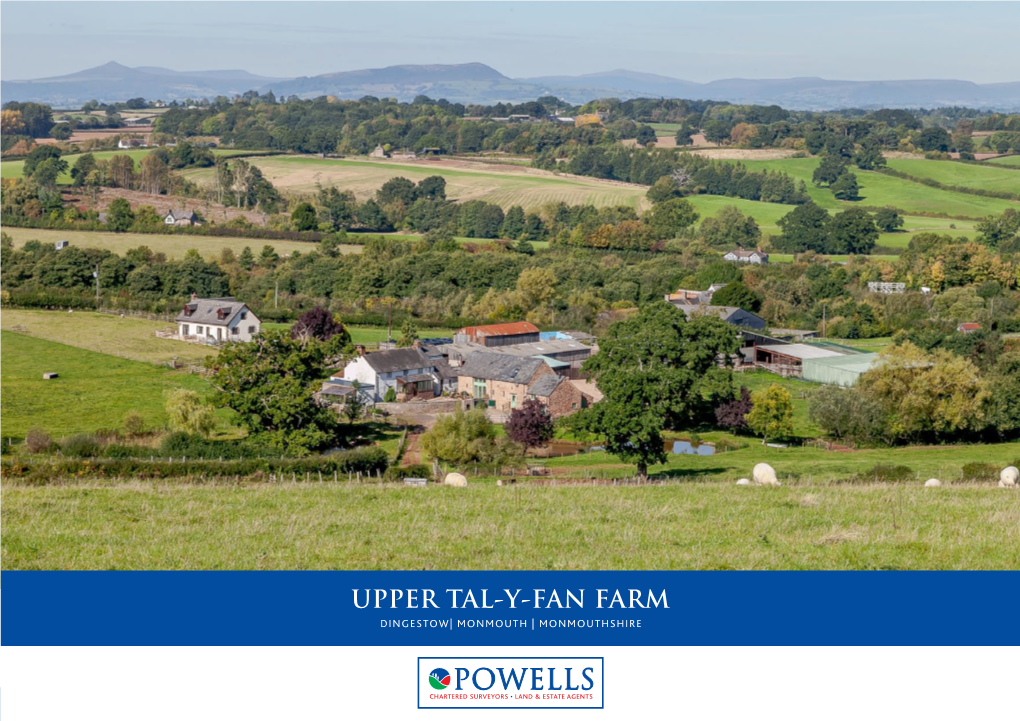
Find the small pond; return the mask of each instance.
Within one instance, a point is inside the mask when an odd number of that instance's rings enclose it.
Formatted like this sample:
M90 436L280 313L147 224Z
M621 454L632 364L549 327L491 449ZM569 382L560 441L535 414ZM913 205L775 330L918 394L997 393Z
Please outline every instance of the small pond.
M707 456L715 454L716 449L714 444L687 440L665 440L665 449L666 452L678 455L683 454Z

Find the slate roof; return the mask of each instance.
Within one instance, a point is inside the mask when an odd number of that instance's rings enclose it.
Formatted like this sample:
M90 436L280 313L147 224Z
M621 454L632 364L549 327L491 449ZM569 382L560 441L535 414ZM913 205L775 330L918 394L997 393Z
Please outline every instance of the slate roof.
M195 299L185 305L176 318L176 322L195 323L217 326L228 326L233 318L243 310L254 315L247 307L245 303L236 301L232 298L215 298L211 299Z
M551 374L540 376L528 389L528 394L538 397L548 398L562 382L566 382L562 376Z
M399 348L395 349L368 353L363 357L370 367L378 373L389 373L413 369L434 367L435 362L419 349L415 348Z
M517 357L499 353L475 352L469 356L462 366L458 369L460 376L487 380L510 382L524 384L528 383L535 373L544 363L541 359L526 357Z
M727 321L735 314L741 311L741 308L736 307L709 305L699 305L697 306L683 305L678 306L678 308L683 311L688 318L699 315L714 315L723 320ZM759 317L749 311L743 311L752 317Z
M172 216L175 220L190 219L195 218L195 213L191 211L179 209L170 209L164 217L164 218Z

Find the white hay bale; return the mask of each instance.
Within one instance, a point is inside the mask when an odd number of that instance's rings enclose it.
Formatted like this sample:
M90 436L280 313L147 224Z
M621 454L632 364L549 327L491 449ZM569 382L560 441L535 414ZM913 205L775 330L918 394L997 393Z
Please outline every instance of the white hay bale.
M444 482L446 485L458 487L466 487L468 484L466 477L459 473L450 473L445 476Z
M751 481L746 478L742 478L736 481L736 485L741 486L751 485Z
M924 485L926 487L940 487L942 484L938 479L932 478L926 481Z
M752 477L753 481L756 485L776 486L780 485L777 478L775 470L769 464L763 463L759 463L753 467Z
M1000 473L999 487L1006 488L1016 488L1020 482L1020 470L1016 467L1010 466L1003 469Z

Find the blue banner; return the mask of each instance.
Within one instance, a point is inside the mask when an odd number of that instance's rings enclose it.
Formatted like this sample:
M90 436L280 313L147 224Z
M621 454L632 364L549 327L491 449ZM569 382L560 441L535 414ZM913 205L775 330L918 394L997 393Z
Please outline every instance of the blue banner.
M564 646L787 645L1020 645L1020 626L996 610L1020 596L1020 574L1004 572L791 572L535 571L53 572L4 572L5 645L547 645Z

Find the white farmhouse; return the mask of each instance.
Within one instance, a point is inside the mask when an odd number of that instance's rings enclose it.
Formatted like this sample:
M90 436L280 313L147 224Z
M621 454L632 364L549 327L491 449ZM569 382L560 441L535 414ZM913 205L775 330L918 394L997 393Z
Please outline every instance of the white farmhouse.
M199 299L193 294L191 300L176 318L179 339L194 342L247 342L260 332L261 321L247 306L231 297L221 298Z
M456 378L449 371L444 360L431 357L417 347L367 353L356 358L346 365L343 374L343 381L358 381L362 389L371 393L375 402L383 401L387 391L390 387L402 398L414 397L424 399L434 397L453 387L449 379L455 384Z
M753 264L767 264L769 261L769 255L759 250L748 251L741 248L727 252L722 256L724 260L732 262L741 262Z

